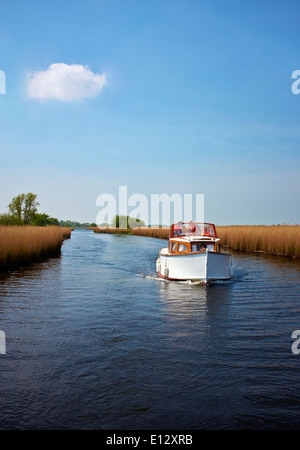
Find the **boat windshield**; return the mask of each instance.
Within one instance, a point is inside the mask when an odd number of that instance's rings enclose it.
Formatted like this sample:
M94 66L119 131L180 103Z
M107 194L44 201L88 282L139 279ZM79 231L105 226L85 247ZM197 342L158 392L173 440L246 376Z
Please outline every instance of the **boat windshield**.
M214 244L200 243L193 243L191 246L192 253L193 252L197 252L206 251L207 248L210 251L214 251Z
M171 229L171 233L170 237L181 236L202 236L213 237L213 238L217 237L215 226L214 224L202 223L198 223L192 222L186 223L178 222L177 224L173 224Z

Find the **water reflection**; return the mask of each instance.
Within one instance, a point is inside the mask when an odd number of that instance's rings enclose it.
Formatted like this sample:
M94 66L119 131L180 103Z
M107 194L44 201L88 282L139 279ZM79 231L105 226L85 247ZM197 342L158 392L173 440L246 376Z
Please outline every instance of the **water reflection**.
M195 316L195 314L208 314L213 313L216 308L221 309L227 309L230 305L229 299L232 287L231 283L227 283L205 286L197 283L171 282L163 280L159 283L159 290L161 297L164 301L167 308L170 313L186 316Z
M17 268L9 270L10 271L0 273L0 288L2 293L2 287L7 283L13 282L19 279L23 280L31 278L35 278L41 275L41 272L50 271L57 271L60 267L62 259L62 255L58 255L53 257L45 259L41 262L37 262L30 265Z
M11 314L16 314L16 309L21 311L33 307L34 302L41 303L45 298L50 297L56 300L59 296L59 291L61 272L61 256L57 256L38 263L12 270L8 272L0 274L0 329L1 327L1 315L6 314L10 317Z

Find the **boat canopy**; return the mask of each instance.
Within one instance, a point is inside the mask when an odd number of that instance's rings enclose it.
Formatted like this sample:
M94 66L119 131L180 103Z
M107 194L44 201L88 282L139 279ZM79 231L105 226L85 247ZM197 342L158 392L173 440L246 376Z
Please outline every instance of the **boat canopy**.
M170 238L178 236L205 236L215 238L217 237L216 228L214 224L208 223L202 223L190 221L191 222L179 222L172 225L170 233Z

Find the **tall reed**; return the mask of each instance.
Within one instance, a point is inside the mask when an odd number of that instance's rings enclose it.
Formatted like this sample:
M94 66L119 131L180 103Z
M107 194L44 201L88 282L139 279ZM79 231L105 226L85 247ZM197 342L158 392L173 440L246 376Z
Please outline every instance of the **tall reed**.
M275 225L273 226L217 226L217 233L221 240L222 244L226 245L235 251L260 252L268 254L295 257L300 258L300 225Z
M71 229L54 226L44 227L22 226L0 226L0 269L3 270L12 266L19 265L28 264L43 258L56 255L60 253L63 241L71 236Z
M106 227L107 228L94 228L94 232L97 233L120 234L126 234L143 236L156 238L161 239L168 239L169 237L170 229L169 227L157 228L156 229L148 227L140 227L133 229L122 229Z
M134 229L132 234L136 235L143 236L151 237L159 239L168 239L169 237L170 231L170 227L165 227L161 228L138 228Z

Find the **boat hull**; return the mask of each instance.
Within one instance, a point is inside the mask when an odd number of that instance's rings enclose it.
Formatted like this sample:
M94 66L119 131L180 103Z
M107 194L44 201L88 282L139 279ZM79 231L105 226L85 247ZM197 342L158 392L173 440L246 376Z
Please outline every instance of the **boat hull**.
M207 251L208 252L195 254L191 253L182 255L174 255L161 252L156 264L156 269L159 276L168 280L183 281L187 280L196 281L200 281L204 283L215 280L229 280L233 275L232 255L229 253L218 253Z

